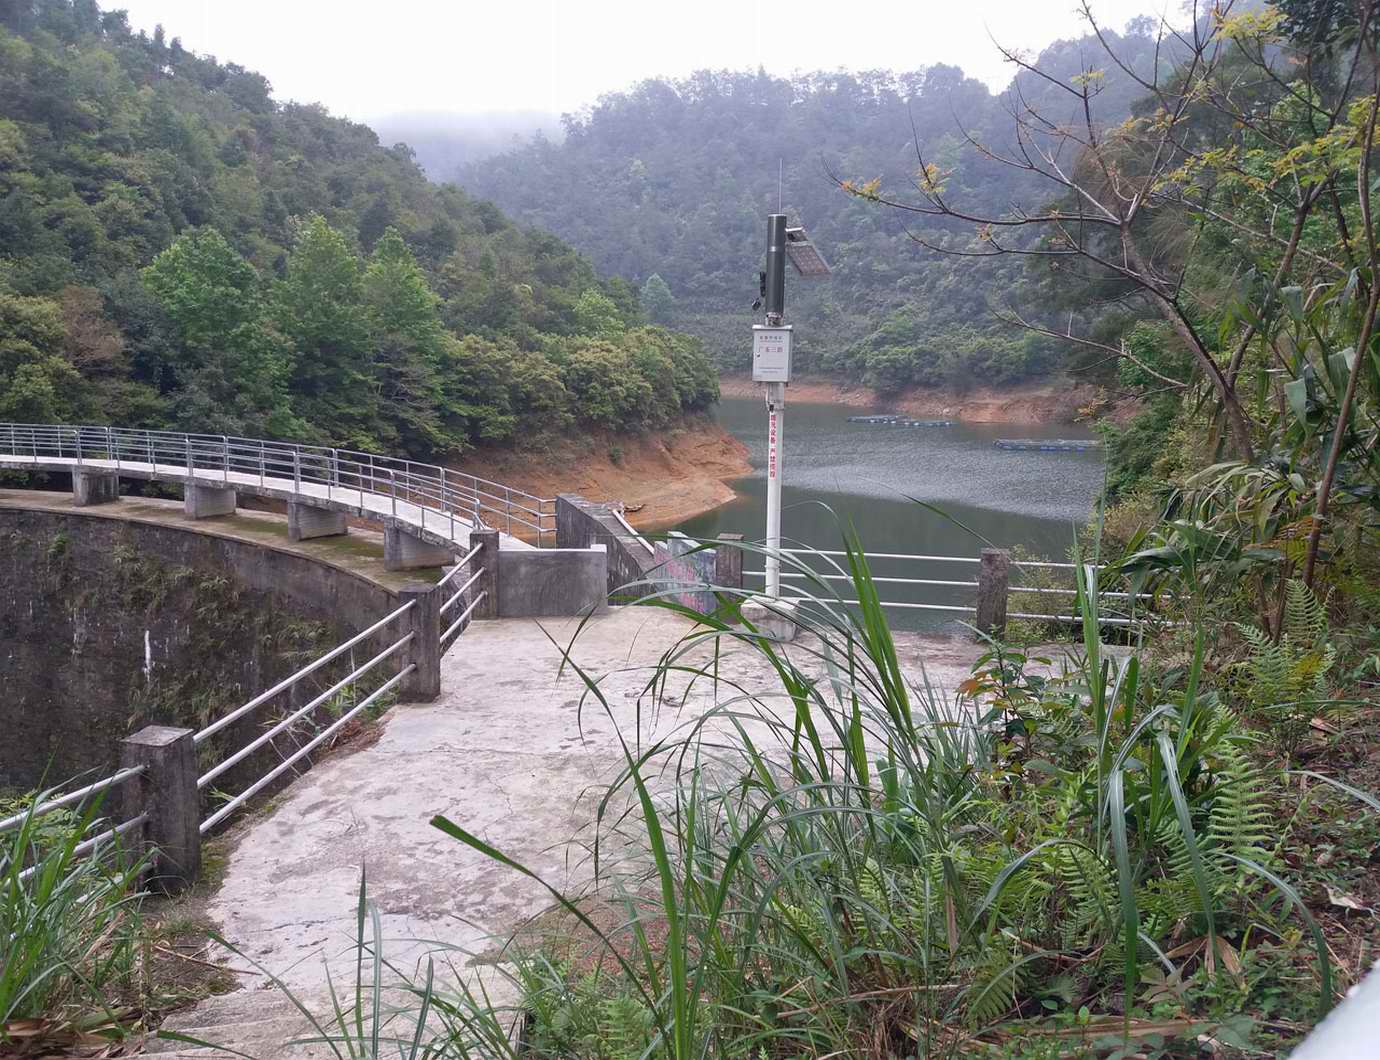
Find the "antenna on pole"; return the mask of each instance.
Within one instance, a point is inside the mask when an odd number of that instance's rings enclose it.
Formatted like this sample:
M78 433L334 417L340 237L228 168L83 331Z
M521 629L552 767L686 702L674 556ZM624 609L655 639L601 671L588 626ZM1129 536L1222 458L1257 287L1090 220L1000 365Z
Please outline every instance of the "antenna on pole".
M783 174L783 160L779 157L778 164L778 213L782 212L782 196Z

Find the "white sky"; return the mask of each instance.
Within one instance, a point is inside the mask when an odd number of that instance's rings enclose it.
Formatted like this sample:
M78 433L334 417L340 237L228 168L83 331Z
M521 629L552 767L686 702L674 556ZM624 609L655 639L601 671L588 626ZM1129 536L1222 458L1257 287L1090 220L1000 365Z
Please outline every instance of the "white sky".
M243 65L269 77L278 99L324 103L332 112L363 121L400 111L490 112L512 110L571 111L648 76L680 76L701 68L765 69L779 74L818 69L911 69L939 62L954 64L998 89L1012 76L991 42L1037 51L1055 39L1081 34L1085 26L1070 0L782 0L385 0L103 0L102 7L124 7L136 29L163 24L169 38L180 36L185 47ZM1163 11L1164 0L1092 0L1099 23L1119 30L1134 15Z

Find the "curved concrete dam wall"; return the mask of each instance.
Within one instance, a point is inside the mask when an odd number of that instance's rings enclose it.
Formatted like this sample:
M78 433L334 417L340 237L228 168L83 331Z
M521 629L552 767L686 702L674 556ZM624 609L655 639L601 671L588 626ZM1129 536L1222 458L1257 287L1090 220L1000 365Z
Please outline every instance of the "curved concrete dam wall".
M357 538L318 548L318 558L287 547L286 520L258 512L182 526L181 503L139 499L94 509L72 509L69 495L0 491L0 721L6 737L0 744L0 788L23 790L66 781L88 770L113 768L119 739L149 723L198 728L281 679L395 607L395 587L349 568L382 563L354 556L367 547ZM208 754L249 742L266 720L289 705L285 700L236 723L204 745ZM255 754L215 783L231 792L264 772L264 761L278 761L298 740ZM294 705L329 687L336 672L328 665L310 687L294 690ZM361 644L355 657L362 662L370 645ZM326 561L332 547L339 551L339 563ZM315 729L305 718L301 741Z

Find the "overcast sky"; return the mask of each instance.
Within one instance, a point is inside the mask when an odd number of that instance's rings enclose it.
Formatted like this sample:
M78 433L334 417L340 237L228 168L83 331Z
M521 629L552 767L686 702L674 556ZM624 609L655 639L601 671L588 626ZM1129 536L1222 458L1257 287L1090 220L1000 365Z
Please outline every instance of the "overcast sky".
M476 112L512 110L571 111L648 76L680 76L698 68L755 68L760 64L773 73L820 69L911 69L939 62L954 64L1000 89L1012 74L993 48L992 37L1004 44L1037 51L1055 39L1082 33L1084 26L1072 0L872 0L866 4L831 0L445 0L127 0L123 5L135 27L151 30L159 22L188 48L254 69L270 78L278 99L325 103L332 112L363 121L405 110ZM1094 0L1094 12L1102 24L1119 29L1134 15L1162 11L1163 0Z

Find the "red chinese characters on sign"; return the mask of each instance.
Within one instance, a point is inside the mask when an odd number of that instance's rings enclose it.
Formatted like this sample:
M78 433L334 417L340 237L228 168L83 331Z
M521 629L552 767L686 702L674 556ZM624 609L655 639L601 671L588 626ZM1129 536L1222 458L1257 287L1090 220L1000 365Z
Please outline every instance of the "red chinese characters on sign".
M769 412L769 439L768 472L769 479L775 479L777 475L778 431L778 418L777 413L774 409Z

